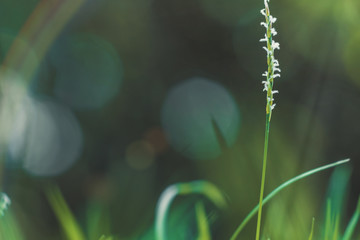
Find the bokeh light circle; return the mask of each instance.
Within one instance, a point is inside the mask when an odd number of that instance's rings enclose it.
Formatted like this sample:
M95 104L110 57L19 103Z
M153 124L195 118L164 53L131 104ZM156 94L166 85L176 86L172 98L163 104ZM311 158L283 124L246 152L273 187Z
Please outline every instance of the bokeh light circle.
M169 93L164 103L162 110L162 124L169 142L174 149L179 152L192 159L212 159L218 157L221 153L223 147L230 147L236 141L240 120L240 114L236 103L228 91L221 85L205 78L195 77L197 78L191 78L174 87Z
M123 69L121 61L115 49L110 43L96 35L88 34L79 34L67 35L60 38L54 45L51 51L50 56L51 61L55 68L56 73L55 80L55 87L54 91L56 96L64 102L77 109L97 109L103 106L116 96L119 90L122 81Z
M83 139L82 132L79 124L76 119L66 107L59 105L48 100L40 100L34 99L28 96L23 103L23 106L15 115L12 133L9 139L9 153L13 161L17 163L21 163L23 167L28 173L38 176L55 176L61 174L72 166L78 158L81 152Z

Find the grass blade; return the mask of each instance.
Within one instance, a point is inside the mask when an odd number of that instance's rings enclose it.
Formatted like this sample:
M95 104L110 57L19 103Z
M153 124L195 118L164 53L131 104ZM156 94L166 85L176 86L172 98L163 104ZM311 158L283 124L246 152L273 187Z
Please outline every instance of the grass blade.
M301 174L285 182L279 186L264 198L263 205L266 203L283 189L300 180L314 174L327 169L346 163L350 161L350 159L344 159L346 160L342 160L317 168L314 169ZM258 204L246 217L243 221L238 227L230 239L235 240L236 238L249 221L257 212L259 208Z
M350 240L353 234L358 221L360 216L360 197L357 204L357 206L356 210L351 219L345 231L344 235L343 240Z
M206 215L205 208L203 202L200 201L196 204L195 209L197 218L198 230L198 236L197 240L207 240L211 239L211 236L209 226Z
M333 236L332 240L337 240L339 237L339 230L340 220L340 216L338 213L335 218L335 223L334 227Z
M313 218L312 221L311 230L308 240L312 240L313 238L314 232L314 228L315 218Z
M324 236L324 240L329 240L330 232L332 228L332 221L331 204L331 199L327 199L326 212L325 221Z
M54 187L49 187L46 191L46 193L48 200L54 211L56 216L58 219L66 235L67 239L72 240L85 240L84 234L81 230L81 229L70 210L60 191L57 187L53 186Z
M213 202L217 207L222 208L226 206L226 202L220 190L214 185L208 182L204 181L195 181L187 183L179 183L171 185L166 188L161 195L157 205L155 224L155 239L160 240L166 240L166 227L167 217L171 204L175 197L180 195L197 194L201 194L205 196Z

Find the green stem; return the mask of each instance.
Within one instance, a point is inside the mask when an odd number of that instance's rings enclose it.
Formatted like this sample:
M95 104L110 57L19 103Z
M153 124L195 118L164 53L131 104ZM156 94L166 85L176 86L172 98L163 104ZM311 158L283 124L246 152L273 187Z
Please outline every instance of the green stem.
M318 168L310 170L295 177L285 182L272 191L272 192L265 197L262 203L264 205L277 194L282 190L287 187L296 182L311 175L324 170L343 164L349 161L350 161L350 159L346 159L344 160L338 161ZM249 213L238 227L234 233L231 237L230 240L235 240L244 227L245 227L252 217L257 213L259 209L259 205L255 206L253 210ZM359 201L359 210L360 208L360 199Z
M260 238L261 217L262 213L263 199L265 183L265 179L267 162L268 142L269 138L270 120L270 113L269 113L267 114L266 115L266 119L265 138L264 149L263 160L262 173L261 184L259 202L259 208L257 222L256 236L256 240L259 240Z

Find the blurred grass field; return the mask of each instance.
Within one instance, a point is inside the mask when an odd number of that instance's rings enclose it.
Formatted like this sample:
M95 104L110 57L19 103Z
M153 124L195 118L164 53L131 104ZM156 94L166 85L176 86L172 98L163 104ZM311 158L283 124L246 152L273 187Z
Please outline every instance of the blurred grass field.
M229 239L237 227L258 202L263 146L265 100L260 75L266 67L266 59L258 41L264 34L260 26L262 1L225 0L221 1L207 0L54 0L1 0L0 6L0 105L1 191L9 196L11 204L0 219L0 240L72 239L76 240L155 239L154 226L158 201L164 189L175 184L205 181L215 185L226 201L226 208L220 208L205 195L199 193L176 197L169 210L167 229L171 234L169 239ZM265 195L286 181L306 171L349 157L350 163L316 174L288 187L267 203L263 211L262 231L263 239L309 239L314 217L313 240L345 239L359 215L358 198L360 194L359 161L360 73L358 61L360 57L360 1L295 1L272 0L271 11L278 18L276 39L282 44L277 56L282 68L281 77L275 84L280 93L276 98L277 108L272 116ZM254 239L257 220L253 218L242 232L239 239ZM350 239L360 239L360 226L354 225L354 233Z

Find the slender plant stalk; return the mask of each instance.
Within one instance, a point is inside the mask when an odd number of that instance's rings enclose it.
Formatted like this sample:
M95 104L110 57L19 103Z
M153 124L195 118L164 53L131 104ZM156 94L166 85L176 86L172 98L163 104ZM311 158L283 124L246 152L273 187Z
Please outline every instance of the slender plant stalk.
M350 161L350 159L346 159L344 160L338 161L333 163L310 170L290 179L279 186L275 189L263 199L263 205L264 205L282 190L296 182L309 176L324 170L346 163ZM235 240L244 227L245 227L252 217L256 216L255 215L258 211L260 207L259 205L255 206L252 210L245 218L238 227L234 233L231 237L230 240ZM359 206L358 204L359 210L360 208L360 197L359 199ZM360 210L359 211L359 216L360 214Z
M270 124L269 115L271 114L267 114L266 117L265 137L264 149L263 162L262 172L261 185L259 201L259 206L257 224L256 235L256 239L258 240L260 236L261 217L262 215L263 197L265 184L265 180L267 161L268 144L269 136L269 132Z
M264 0L264 4L265 8L261 10L261 14L265 16L265 22L261 22L261 25L265 27L266 31L264 38L260 39L260 42L266 42L266 47L263 47L267 54L267 70L263 75L267 79L261 83L265 84L263 91L267 92L266 116L265 137L264 148L263 161L261 182L259 202L259 207L257 223L256 236L256 240L260 240L261 217L262 213L263 197L265 185L265 179L267 162L267 158L269 137L270 123L272 111L275 107L273 95L279 91L273 90L274 79L280 76L279 72L281 71L279 67L279 62L275 59L274 54L274 49L280 49L279 43L275 42L273 38L277 33L272 25L277 19L270 15L270 10L268 4L268 0Z

